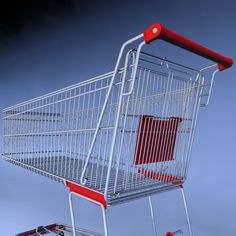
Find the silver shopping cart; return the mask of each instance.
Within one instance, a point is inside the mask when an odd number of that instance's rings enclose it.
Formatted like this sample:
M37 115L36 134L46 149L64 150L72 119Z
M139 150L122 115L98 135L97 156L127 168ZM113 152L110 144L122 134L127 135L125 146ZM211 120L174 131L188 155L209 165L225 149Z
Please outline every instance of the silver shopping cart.
M56 224L58 223L44 226L40 226L34 229L23 232L16 235L17 236L59 236L71 236L73 235L73 231L71 226L64 224ZM76 228L75 231L76 231L76 235L81 236L103 236L102 234L98 234L94 232L82 229Z
M186 178L199 108L208 105L216 72L229 68L233 63L232 59L220 55L167 29L159 24L153 24L141 34L125 42L120 50L114 71L93 78L85 81L4 109L4 158L9 162L63 183L70 189L69 198L73 235L76 235L75 221L73 212L72 195L79 196L99 205L102 210L105 236L108 236L106 213L107 207L144 197L148 197L154 234L157 235L151 195L173 189L181 189L185 207L190 236L192 232L183 187ZM200 69L194 68L143 52L142 48L156 39L160 39L216 62L217 63ZM166 234L182 234L182 230ZM130 48L140 42L135 50Z
M45 236L43 235L52 236L73 236L73 231L71 226L64 224L53 224L45 226L40 226L34 229L23 232L16 235L17 236ZM102 234L98 234L98 233L82 229L78 228L75 228L76 234L76 235L81 236L103 236ZM180 230L178 230L174 232L168 232L167 231L166 236L183 236L183 232Z

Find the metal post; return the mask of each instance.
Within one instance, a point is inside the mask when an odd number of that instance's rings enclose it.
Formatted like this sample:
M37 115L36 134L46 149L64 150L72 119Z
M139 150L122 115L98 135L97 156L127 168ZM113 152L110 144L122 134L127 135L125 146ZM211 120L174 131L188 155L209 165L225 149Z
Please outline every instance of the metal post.
M103 205L101 205L103 218L104 230L105 236L108 236L108 230L107 223L106 214L106 210Z
M150 195L149 197L149 202L150 210L152 221L153 228L154 234L156 236L157 236L157 231L156 227L155 216L153 210L152 199Z
M72 192L70 192L69 195L69 200L70 212L72 224L73 236L76 236L76 231L75 224L74 215L72 201Z
M189 216L187 204L185 195L183 186L180 186L181 191L184 204L185 210L187 221L189 231L189 235L192 236L193 236L191 224Z

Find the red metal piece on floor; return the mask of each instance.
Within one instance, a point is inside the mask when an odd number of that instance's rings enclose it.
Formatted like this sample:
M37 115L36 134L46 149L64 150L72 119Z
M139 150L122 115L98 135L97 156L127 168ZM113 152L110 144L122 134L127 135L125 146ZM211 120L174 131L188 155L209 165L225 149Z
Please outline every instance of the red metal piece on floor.
M106 208L107 208L107 204L106 202L103 194L96 191L90 189L81 185L74 183L70 181L66 181L66 186L71 190L69 191L74 192L86 197L87 198L94 200L100 203Z

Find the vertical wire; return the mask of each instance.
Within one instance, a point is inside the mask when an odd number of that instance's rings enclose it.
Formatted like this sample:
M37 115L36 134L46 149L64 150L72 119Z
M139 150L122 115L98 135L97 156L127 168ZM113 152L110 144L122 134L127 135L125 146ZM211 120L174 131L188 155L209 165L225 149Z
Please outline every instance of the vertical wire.
M69 152L69 159L71 163L69 163L68 170L68 179L72 179L73 181L73 169L75 160L75 156L73 152L72 154L73 143L77 133L75 132L70 132L70 136L69 147L70 147ZM74 96L74 98L72 98L72 108L71 111L69 109L69 117L71 121L70 122L70 129L73 130L75 129L74 125L76 117L76 110L75 112L76 101L75 103L76 99L75 95L76 93L76 89L71 90L74 91L74 94L72 92L72 97ZM72 168L72 172L71 170Z
M81 133L77 132L76 131L75 135L74 150L73 148L74 161L72 169L73 174L73 178L75 182L79 182L79 177L77 176L79 167L79 155L80 139ZM75 130L78 130L79 126L80 114L80 101L81 97L77 97L76 112L75 110L76 114ZM77 88L76 88L75 92L77 93L75 94L80 94L81 87ZM77 162L77 166L76 164Z

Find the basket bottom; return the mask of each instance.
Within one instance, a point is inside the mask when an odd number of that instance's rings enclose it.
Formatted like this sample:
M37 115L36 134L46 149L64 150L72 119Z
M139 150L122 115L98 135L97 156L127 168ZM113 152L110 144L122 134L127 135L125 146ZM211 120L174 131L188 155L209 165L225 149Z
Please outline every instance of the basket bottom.
M121 169L117 172L116 168L111 168L110 183L108 191L108 205L110 205L139 198L158 192L165 191L179 186L182 182L173 184L171 181L165 181L154 178L145 178L142 172L138 171L138 166L134 169L128 173ZM67 180L75 183L80 184L80 177L86 160L73 158L63 156L44 157L32 158L28 158L12 159L5 156L6 160L12 163L44 176L63 183ZM89 163L87 169L89 174L96 170L96 173L92 175L86 175L89 177L86 183L86 187L104 194L106 176L108 167L97 163ZM116 187L114 192L114 186Z

